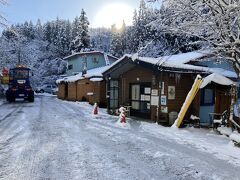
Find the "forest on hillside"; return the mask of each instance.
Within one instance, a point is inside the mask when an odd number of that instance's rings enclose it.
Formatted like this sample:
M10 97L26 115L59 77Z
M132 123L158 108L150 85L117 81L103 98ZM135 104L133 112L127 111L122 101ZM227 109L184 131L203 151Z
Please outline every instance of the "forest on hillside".
M208 1L182 0L178 2L171 0L164 0L160 8L154 8L148 4L153 3L157 0L148 0L147 2L141 0L139 7L134 13L132 26L126 26L123 20L122 28L118 29L115 24L110 28L90 28L90 23L84 10L73 21L56 18L56 20L42 23L39 19L35 25L31 21L20 24L16 24L3 31L0 40L0 56L1 54L0 68L16 64L19 60L33 69L36 85L47 83L53 83L60 75L65 73L67 67L66 63L62 58L75 52L96 50L100 51L104 51L117 57L121 57L125 54L133 54L137 53L141 56L155 57L192 51L203 49L210 49L218 55L225 58L233 61L237 67L240 52L239 29L240 20L237 18L240 13L239 7L233 3L238 3L237 1L227 4L216 4L212 1Z

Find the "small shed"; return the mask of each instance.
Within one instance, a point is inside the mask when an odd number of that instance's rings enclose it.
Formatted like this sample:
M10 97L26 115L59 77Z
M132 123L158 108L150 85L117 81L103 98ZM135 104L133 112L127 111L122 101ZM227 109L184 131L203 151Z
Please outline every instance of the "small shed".
M70 76L63 79L58 80L57 83L59 88L59 92L58 97L61 99L63 99L71 101L87 101L91 104L97 103L102 107L106 106L106 84L104 78L103 80L102 72L108 68L109 67L105 66L103 67L97 68L89 70L84 74L80 73L74 76Z
M55 82L58 84L58 90L57 97L60 99L64 100L68 98L68 83L65 82L64 79L60 79Z

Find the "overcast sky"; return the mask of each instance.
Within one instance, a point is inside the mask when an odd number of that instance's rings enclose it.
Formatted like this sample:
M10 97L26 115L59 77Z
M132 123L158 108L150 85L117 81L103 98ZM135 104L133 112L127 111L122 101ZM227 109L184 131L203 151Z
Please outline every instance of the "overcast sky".
M6 17L10 24L14 23L23 22L27 20L31 20L35 23L38 18L45 22L48 20L56 19L57 16L64 19L68 19L72 20L75 16L80 15L81 8L84 8L87 13L90 23L93 22L100 10L106 6L110 4L118 2L123 3L127 5L131 8L134 9L138 8L139 4L139 0L7 0L9 1L7 6L1 8L1 13Z

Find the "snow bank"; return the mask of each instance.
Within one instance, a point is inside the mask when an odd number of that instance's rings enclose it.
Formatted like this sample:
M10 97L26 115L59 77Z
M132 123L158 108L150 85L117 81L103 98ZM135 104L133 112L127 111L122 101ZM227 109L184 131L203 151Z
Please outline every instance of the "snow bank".
M239 133L235 131L236 132L234 132L230 135L230 139L235 142L238 143L240 143L240 133Z
M47 93L35 93L35 95L42 96L52 97L56 97L58 95L55 95Z
M228 138L224 136L220 136L213 131L212 130L200 128L201 129L194 128L192 127L181 129L172 128L164 127L160 125L153 124L145 122L141 122L141 128L143 132L149 133L155 136L155 137L159 137L167 139L168 141L172 141L188 146L193 147L203 152L206 152L212 154L215 158L228 161L230 163L235 165L240 166L240 151L238 147L235 147L231 142L230 144L229 138ZM235 137L234 135L234 139L240 136Z
M120 120L117 121L115 125L118 127L122 128L131 129L131 127L128 121L128 120L127 118L126 123L121 123Z
M0 99L0 104L1 106L4 102L3 99Z
M240 116L240 101L238 100L234 106L234 115L239 118Z
M220 133L224 135L229 136L233 133L232 132L231 128L222 126L220 127L217 128L217 129Z

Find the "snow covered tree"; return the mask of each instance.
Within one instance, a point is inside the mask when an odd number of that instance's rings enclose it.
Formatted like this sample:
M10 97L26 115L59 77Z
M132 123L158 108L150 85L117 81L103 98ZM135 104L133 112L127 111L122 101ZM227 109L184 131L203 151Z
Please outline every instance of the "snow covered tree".
M99 51L109 52L110 51L110 47L112 36L111 30L106 28L94 28L90 29L90 37L91 45L91 49Z
M119 30L116 27L116 25L113 25L112 28L112 39L110 49L110 53L117 57L120 57L124 55L126 51L127 46L126 45L127 42L126 37L126 31L127 33L126 28L127 30L126 26L125 21L123 21L122 26Z
M12 25L11 27L3 30L2 35L3 36L7 39L9 40L13 40L17 38L17 36L15 32L14 31L14 26Z
M133 22L133 26L128 28L127 33L128 38L125 39L129 42L127 42L128 51L132 53L136 53L137 52L146 46L154 37L154 32L149 24L154 20L155 20L155 16L156 14L153 9L149 8L145 2L144 0L141 0L140 3L139 9L134 11ZM131 41L128 40L131 39Z
M228 60L233 61L235 67L238 72L240 72L240 5L240 0L228 0L230 1L222 0L181 0L177 1L171 0L165 0L163 5L164 13L160 14L157 21L156 21L151 25L163 32L170 32L179 35L183 35L183 34L198 38L200 40L208 45L208 49L210 48L214 54L218 56Z
M71 39L70 40L71 36L71 25L69 21L61 20L59 21L58 22L58 27L57 25L58 31L58 33L56 37L56 41L55 45L56 45L58 49L60 54L64 56L65 55L69 52L69 47Z
M79 17L75 17L74 21L73 19L72 28L72 36L73 38L77 37L78 33L80 30L80 26Z
M52 35L51 36L52 32L52 26L51 22L46 22L48 23L44 24L43 30L44 36L44 40L47 40L50 44L52 41L52 37L51 39Z
M28 22L27 21L22 25L20 25L19 32L20 34L29 39L34 39L35 37L34 27L32 21Z
M73 27L74 26L76 28L76 32L74 29L73 34L73 36L75 32L76 34L73 38L71 49L76 52L78 52L82 50L82 49L89 48L90 46L90 39L89 32L88 27L89 29L89 23L88 19L84 10L82 8L81 14L79 18L79 20L75 19Z
M35 32L34 36L39 39L43 39L44 34L43 33L43 27L40 19L38 19L36 24L35 27Z

